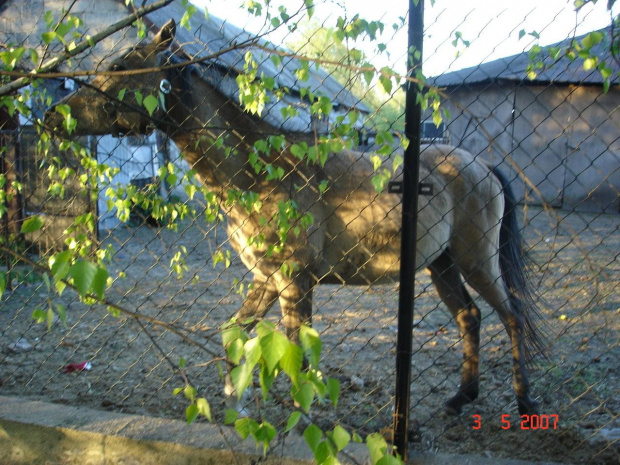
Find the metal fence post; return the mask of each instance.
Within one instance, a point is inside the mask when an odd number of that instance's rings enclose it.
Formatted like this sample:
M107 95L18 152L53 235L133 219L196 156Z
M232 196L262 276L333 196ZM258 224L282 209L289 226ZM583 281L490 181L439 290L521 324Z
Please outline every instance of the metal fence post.
M416 83L408 81L406 87L406 100L405 133L409 141L404 160L403 179L401 250L398 326L396 362L395 416L394 425L394 442L401 457L406 461L407 455L408 422L411 369L414 290L416 264L417 216L420 146L421 106L417 99L419 89ZM409 0L408 77L414 77L422 62L423 28L423 15L424 9L423 0Z

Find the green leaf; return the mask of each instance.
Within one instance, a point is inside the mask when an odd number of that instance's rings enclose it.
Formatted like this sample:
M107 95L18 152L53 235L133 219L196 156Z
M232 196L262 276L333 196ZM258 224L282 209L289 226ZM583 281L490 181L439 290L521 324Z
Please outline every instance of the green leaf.
M335 465L334 460L335 460L334 456L338 453L333 445L330 441L322 440L318 445L314 453L315 457L315 461L319 464L324 465ZM337 461L336 464L340 465Z
M345 429L338 425L336 425L331 436L331 438L335 445L338 451L343 450L349 443L351 439L351 436Z
M236 367L231 370L230 375L237 394L238 399L240 400L243 394L250 384L252 380L253 365L251 366L247 363L245 363Z
M254 420L249 418L243 417L245 418L240 418L235 421L235 428L237 432L241 437L244 441L249 435L257 431L258 427L259 427L258 423Z
M189 385L185 387L183 391L185 396L189 401L193 402L196 397L197 391L196 393L196 389L193 386Z
M310 449L315 453L323 437L323 433L321 429L316 425L312 423L304 430L303 436Z
M315 7L314 8L315 2L315 0L304 0L304 5L305 5L307 9L308 19L311 19L314 13Z
M63 305L59 304L55 304L56 312L64 326L66 327L66 309Z
M244 342L240 339L234 339L227 347L227 351L228 357L231 362L236 365L240 362L242 357L244 354Z
M221 333L223 346L225 347L235 340L241 339L243 344L247 341L247 337L245 337L242 330L238 325L234 324L227 328L223 329Z
M107 284L107 280L109 276L108 271L102 267L98 267L98 268L93 279L91 288L93 293L100 299L104 297Z
M276 430L269 422L265 421L260 425L253 434L256 444L263 443L263 454L266 454L269 444L277 434Z
M144 98L143 102L142 102L149 114L149 116L152 116L154 112L158 107L159 106L159 102L158 98L152 95L148 95L148 96Z
M3 295L6 289L7 280L6 279L6 274L4 273L0 273L0 297Z
M199 412L198 408L196 404L192 403L187 407L186 412L186 416L187 424L191 424L197 417L199 413Z
M587 35L586 35L582 41L582 45L586 50L590 50L593 46L599 43L604 39L604 35L600 32L592 32Z
M21 233L26 234L34 232L42 228L44 224L43 220L38 216L32 216L24 221L21 227Z
M70 266L68 262L71 257L71 252L69 249L54 256L50 259L51 267L51 272L57 286L61 281L69 274Z
M304 158L308 150L308 144L304 142L303 142L299 144L294 144L290 147L290 151L292 155L301 160Z
M315 390L312 384L308 383L304 383L301 387L294 392L292 396L299 404L301 409L305 412L308 413L313 400L315 396ZM295 388L292 390L295 391Z
M280 366L284 372L288 375L295 386L298 386L299 378L302 369L303 361L303 351L301 347L289 341L288 346L280 361Z
M32 314L32 317L37 324L43 323L46 320L47 316L47 312L41 309L35 309Z
M387 77L383 75L379 75L379 83L383 90L386 94L391 94L393 85L392 82L391 78Z
M279 331L274 331L260 338L260 342L263 358L270 372L272 372L287 350L290 343L287 337Z
M197 410L198 408L198 413L204 416L207 420L212 421L212 417L210 405L206 399L204 398L198 398L196 402Z
M67 117L71 114L71 108L69 105L65 104L59 104L54 107L54 110L66 118Z
M194 15L197 10L197 8L193 5L191 3L187 3L186 8L186 10L183 15L180 22L180 26L185 28L189 31L191 31L190 18Z
M291 431L298 423L301 417L302 413L298 411L295 411L290 414L284 433Z
M90 292L95 278L98 272L98 267L93 263L86 261L79 261L69 268L69 275L73 278L74 284L80 295L84 298Z
M304 353L309 363L315 367L317 367L320 359L322 348L322 343L316 330L306 325L302 325L299 330L300 340Z
M334 378L327 378L326 387L327 385L327 393L334 407L337 407L340 391L340 384L338 380Z
M376 465L402 465L403 463L400 459L390 454L386 454L378 461Z
M379 433L374 433L367 436L366 441L370 453L372 464L374 465L378 464L381 459L386 455L387 448L387 444L385 440Z
M249 339L244 345L246 364L250 365L252 368L257 364L261 357L261 348L259 338Z
M319 445L323 436L323 431L317 426L312 422L304 431L303 435L306 442L310 448L310 450L314 453Z
M53 31L48 31L50 32L45 32L41 34L41 37L44 43L48 45L57 37L57 34Z
M271 370L265 365L261 365L259 375L259 380L264 401L268 399L267 398L268 392L272 385L275 378L275 372Z
M239 416L239 412L233 409L227 409L225 413L224 424L228 424L227 425L231 424L235 422Z

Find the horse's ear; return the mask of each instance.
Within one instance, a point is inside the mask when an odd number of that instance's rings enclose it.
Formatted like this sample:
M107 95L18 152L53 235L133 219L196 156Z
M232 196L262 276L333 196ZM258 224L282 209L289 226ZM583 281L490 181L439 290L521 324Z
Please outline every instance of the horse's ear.
M156 35L153 41L157 51L162 51L170 47L175 36L176 30L176 24L174 20L170 19L167 23L163 25L159 32Z

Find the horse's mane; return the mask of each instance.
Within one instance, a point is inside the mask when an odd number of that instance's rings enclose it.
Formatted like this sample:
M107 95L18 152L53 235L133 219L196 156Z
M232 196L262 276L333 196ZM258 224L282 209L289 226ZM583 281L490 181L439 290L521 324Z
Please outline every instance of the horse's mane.
M283 132L304 136L327 133L328 126L327 121L319 120L311 115L310 109L311 101L294 89L287 89L287 97L282 99L269 92L268 93L269 98L260 116L246 111L239 103L239 88L237 81L238 71L215 59L185 66L179 66L169 69L170 75L169 79L182 94L182 101L189 109L199 102L193 102L191 97L195 90L191 88L191 77L194 76L207 84L220 95L228 100L229 104L258 124L260 122L272 128L274 134ZM163 52L162 65L177 65L185 62L189 59L182 48L174 52L168 51ZM297 116L283 117L282 109L288 107L291 103L297 110Z

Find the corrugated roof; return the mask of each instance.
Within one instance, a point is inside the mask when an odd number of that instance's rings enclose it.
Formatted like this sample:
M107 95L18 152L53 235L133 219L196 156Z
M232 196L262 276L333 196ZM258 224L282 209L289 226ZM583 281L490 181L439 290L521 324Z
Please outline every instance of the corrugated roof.
M531 80L527 77L526 72L529 62L529 53L525 52L467 68L433 77L429 79L432 84L441 87L452 87L467 84L477 84L500 80L533 83L580 84L603 84L603 79L599 71L595 69L586 71L583 66L583 60L577 59L572 61L565 56L556 62L544 51L550 48L559 47L565 49L573 44L581 44L587 34L569 39L544 47L541 56L545 68L538 71L536 78ZM620 68L610 53L611 33L609 28L598 31L603 33L605 37L603 41L593 46L591 51L594 56L602 57L617 75Z
M262 115L268 122L285 130L298 131L308 131L310 127L310 114L308 106L299 96L300 89L308 87L314 94L328 97L333 103L334 109L341 113L353 109L365 113L371 113L368 107L361 102L322 68L311 65L309 69L309 77L307 81L299 81L294 72L301 67L301 61L293 57L283 57L278 67L270 58L269 53L255 47L235 49L219 56L211 62L233 71L232 75L224 76L218 79L213 79L213 74L206 73L205 79L216 86L220 91L231 98L238 99L238 88L233 80L235 74L243 72L246 52L250 50L258 66L258 74L274 78L280 88L286 87L292 91L285 102L280 102L274 97ZM191 31L177 26L176 41L188 57L192 59L210 56L236 43L240 44L255 39L254 35L224 20L211 15L207 18L198 11L190 20ZM185 8L178 2L174 2L169 5L148 15L146 19L156 27L160 27L172 18L179 24L185 12ZM288 106L291 99L297 100L294 104L300 113L296 121L282 119L280 107ZM276 46L263 39L258 39L259 45L274 49ZM117 0L124 4L126 0ZM284 50L281 46L276 48Z

